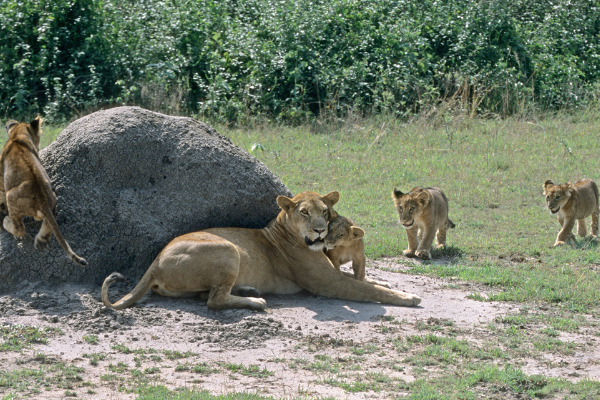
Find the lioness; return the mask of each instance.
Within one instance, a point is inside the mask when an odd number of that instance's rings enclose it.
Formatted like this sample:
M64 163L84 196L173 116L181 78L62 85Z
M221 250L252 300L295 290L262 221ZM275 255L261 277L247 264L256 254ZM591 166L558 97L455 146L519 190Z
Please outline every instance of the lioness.
M415 256L425 260L431 259L430 249L435 235L436 241L436 249L445 246L447 229L456 227L448 217L448 201L442 190L436 187L423 188L415 187L408 193L403 193L398 189L393 190L392 197L399 215L399 221L406 230L408 241L408 249L403 251L403 256Z
M101 294L104 305L116 309L122 309L131 305L142 297L150 289L164 296L185 296L209 290L207 306L212 309L248 308L254 310L263 310L267 306L263 298L235 296L240 287L263 294L293 294L305 289L318 295L348 300L376 302L405 306L419 305L421 299L415 295L379 287L344 276L335 270L323 250L325 246L324 239L327 233L328 211L340 198L336 191L323 196L313 192L303 192L292 198L278 196L277 203L281 209L277 217L264 229L225 228L214 228L187 234L173 239L159 254L135 288L127 295L112 305L108 298L108 287L116 280L123 279L120 274L114 273L107 277L102 286Z
M37 220L43 220L42 226L35 238L35 247L39 250L46 247L52 234L54 234L62 248L72 260L81 265L87 265L86 260L74 253L60 232L54 214L57 199L52 189L49 178L40 161L38 153L40 140L42 120L39 116L28 124L11 120L7 123L6 127L9 138L0 155L0 204L6 205L1 209L9 214L3 218L3 227L17 237L23 237L26 233L22 220L23 216L31 216Z
M585 218L591 215L592 219L591 228L591 236L595 238L598 234L599 196L598 188L594 181L590 179L582 179L577 181L573 184L570 182L560 185L556 185L550 180L546 180L543 185L544 193L546 197L546 205L552 214L558 214L558 221L562 228L559 232L554 246L558 246L563 244L568 241L575 241L575 235L571 232L576 220L577 222L577 232L582 237L586 236Z
M390 288L387 283L375 281L365 277L366 258L364 252L364 242L363 238L365 234L364 230L356 226L352 220L343 216L339 216L329 223L328 232L325 238L326 248L326 255L331 261L334 267L343 274L368 283L375 284ZM341 265L351 261L354 274L350 274L340 269Z

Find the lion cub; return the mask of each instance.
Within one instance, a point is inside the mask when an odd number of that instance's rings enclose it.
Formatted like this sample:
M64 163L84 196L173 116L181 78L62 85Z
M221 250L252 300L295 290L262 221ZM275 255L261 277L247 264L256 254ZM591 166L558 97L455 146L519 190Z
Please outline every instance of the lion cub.
M595 238L598 234L599 200L599 195L598 188L594 181L590 179L582 179L577 181L573 184L570 182L560 185L556 185L550 180L546 180L543 185L544 193L546 197L546 205L552 214L558 214L558 221L562 228L559 232L554 246L558 246L563 244L568 241L575 241L575 235L571 232L577 220L577 232L582 237L586 236L585 218L591 215L592 219L591 228L591 236Z
M384 282L375 281L365 277L366 258L364 252L364 230L356 226L352 220L346 217L338 216L330 221L327 234L325 241L327 247L326 254L336 269L346 276L354 277L357 280L385 287L390 288L388 284ZM340 266L345 263L352 261L353 275L345 272L341 272Z
M403 255L411 257L415 256L425 260L431 259L430 251L434 237L436 238L436 249L445 246L447 229L456 227L448 217L448 201L442 190L436 187L423 188L415 187L408 193L404 193L397 189L393 190L392 197L399 215L399 219L406 231L408 239L408 249L403 251Z
M87 265L87 261L74 253L60 232L54 214L57 199L51 187L50 180L40 161L38 153L39 148L42 120L39 116L28 124L10 120L6 126L9 138L0 155L0 203L3 211L9 214L3 218L3 227L9 232L18 237L23 237L26 233L22 220L23 216L31 216L37 220L43 220L41 228L35 238L35 245L38 250L45 247L53 233L63 249L72 260L81 265Z

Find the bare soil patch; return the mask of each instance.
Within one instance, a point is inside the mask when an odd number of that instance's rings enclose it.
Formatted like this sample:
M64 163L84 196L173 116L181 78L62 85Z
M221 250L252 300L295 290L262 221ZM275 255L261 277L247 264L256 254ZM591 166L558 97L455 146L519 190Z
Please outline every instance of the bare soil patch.
M0 296L0 326L35 326L43 328L60 328L61 334L52 334L46 343L34 343L23 351L0 351L0 371L15 373L24 369L50 371L50 366L79 367L75 377L50 385L31 383L20 388L0 384L0 396L12 393L18 398L48 398L127 399L137 397L132 391L142 382L163 384L169 388L202 388L218 394L228 392L254 392L279 398L313 397L317 396L352 399L385 398L402 393L398 386L386 383L387 377L399 382L410 382L415 379L414 368L403 361L408 354L398 349L397 341L405 337L424 333L422 328L450 327L458 337L479 344L484 343L491 332L484 328L499 316L516 313L522 305L472 300L466 297L474 292L485 294L485 287L469 288L468 284L376 269L371 267L366 271L369 278L390 282L392 288L418 294L423 300L419 307L410 308L335 300L303 293L292 296L267 296L268 308L264 313L241 310L210 311L200 299L178 299L149 294L132 308L120 311L105 308L100 301L100 286L70 284L54 287L37 284L25 284L17 290ZM522 360L521 367L525 373L576 379L600 379L598 336L588 331L561 335L561 340L585 344L585 353L578 349L569 356L549 353L538 358ZM129 292L131 286L115 284L111 289L111 299ZM375 262L386 269L403 269L396 259ZM357 382L372 382L371 386L357 386Z

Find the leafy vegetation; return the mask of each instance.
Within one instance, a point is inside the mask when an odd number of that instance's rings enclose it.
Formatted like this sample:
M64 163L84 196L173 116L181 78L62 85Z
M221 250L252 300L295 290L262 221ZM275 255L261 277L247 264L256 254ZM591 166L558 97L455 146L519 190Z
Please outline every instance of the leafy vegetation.
M0 115L21 119L43 112L48 119L70 118L107 105L136 104L165 112L195 114L224 121L235 121L247 115L292 121L324 115L389 112L398 115L429 110L441 100L459 99L459 107L470 114L491 112L504 115L536 109L569 109L585 106L598 99L600 71L600 9L596 1L486 0L439 1L335 0L223 0L140 1L90 0L8 0L0 3Z

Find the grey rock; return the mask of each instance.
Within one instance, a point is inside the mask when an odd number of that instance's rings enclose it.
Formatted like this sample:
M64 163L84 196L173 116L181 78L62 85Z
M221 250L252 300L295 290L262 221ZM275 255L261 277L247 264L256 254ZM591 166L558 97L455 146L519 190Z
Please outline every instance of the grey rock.
M263 228L279 211L275 200L278 195L292 196L290 192L266 166L207 125L190 118L169 116L134 107L119 107L91 114L71 123L51 145L41 151L40 158L49 175L58 199L56 218L61 231L75 252L89 262L87 267L78 266L66 256L55 239L51 239L49 249L42 251L35 250L32 237L39 231L40 222L26 217L25 222L29 236L19 240L4 230L0 230L0 291L18 288L22 280L56 283L69 282L99 283L113 271L121 272L131 279L139 279L163 247L173 238L186 233L212 227L234 227Z

